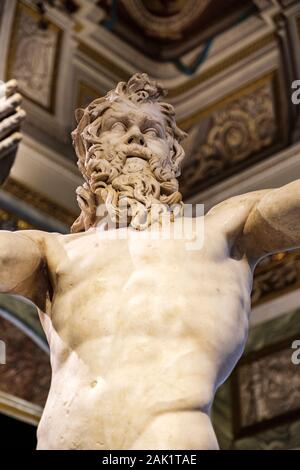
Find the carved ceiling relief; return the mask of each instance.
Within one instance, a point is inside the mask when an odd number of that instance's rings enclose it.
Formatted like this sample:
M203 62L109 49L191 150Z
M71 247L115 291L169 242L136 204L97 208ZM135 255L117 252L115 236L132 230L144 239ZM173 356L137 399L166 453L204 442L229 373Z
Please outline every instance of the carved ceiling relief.
M29 188L25 185L14 179L9 177L2 186L5 191L15 197L27 204L29 207L33 207L37 209L42 213L46 214L65 224L67 226L71 226L78 214L74 214L63 208L47 198ZM33 228L33 226L17 218L13 214L9 214L5 211L6 216L0 212L0 223L5 222L6 219L17 220L17 228ZM26 213L24 210L24 217L26 220Z
M18 3L14 24L11 36L10 51L7 64L7 78L14 78L18 80L18 86L20 91L24 96L49 110L53 108L54 102L54 98L53 94L57 63L57 57L59 48L60 30L57 26L48 21L46 30L39 25L40 17L37 12L22 3Z
M208 186L211 179L219 176L222 180L226 175L226 171L246 160L260 151L274 143L277 129L276 118L272 94L271 83L267 83L249 94L231 102L227 105L219 108L194 126L200 128L199 134L195 132L194 143L189 146L188 162L183 171L180 181L181 189L185 195L189 194L195 186ZM203 143L203 128L209 125L205 141Z

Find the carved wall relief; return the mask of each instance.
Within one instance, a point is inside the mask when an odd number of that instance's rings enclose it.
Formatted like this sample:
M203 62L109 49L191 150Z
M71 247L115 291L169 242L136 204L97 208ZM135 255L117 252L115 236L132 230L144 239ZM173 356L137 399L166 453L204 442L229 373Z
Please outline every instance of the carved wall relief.
M53 89L56 77L57 58L59 46L60 34L60 29L51 22L47 22L47 29L43 29L39 27L39 15L32 9L22 3L18 3L11 38L10 51L7 64L7 78L13 77L17 79L20 92L29 99L35 102L46 109L52 109L54 105Z
M209 113L195 124L200 130L194 134L194 142L190 144L188 162L183 171L180 180L182 191L186 194L192 193L194 186L206 186L217 177L223 179L229 171L246 161L259 152L275 143L277 136L278 126L276 112L273 100L272 82L268 81L251 92L229 102L224 105L216 105L216 109Z

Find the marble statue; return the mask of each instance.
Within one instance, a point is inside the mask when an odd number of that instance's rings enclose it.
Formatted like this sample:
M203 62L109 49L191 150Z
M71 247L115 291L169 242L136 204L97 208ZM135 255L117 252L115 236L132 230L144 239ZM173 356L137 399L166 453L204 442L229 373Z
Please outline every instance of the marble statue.
M77 126L72 135L80 169L85 183L76 191L81 212L68 235L31 230L0 233L0 292L23 295L36 305L51 351L52 380L48 398L38 429L38 449L218 449L218 444L210 419L210 412L216 389L228 377L243 351L247 336L253 271L258 261L271 253L300 247L300 179L278 189L260 190L231 198L215 206L201 219L204 224L204 236L201 249L188 250L185 238L164 236L164 216L169 215L170 224L174 226L186 219L177 180L184 153L181 142L185 135L176 125L173 106L159 100L165 93L163 87L143 74L136 74L126 83L120 83L104 97L93 101L87 108L76 111ZM197 237L197 225L192 225L192 240ZM157 236L147 237L151 231Z

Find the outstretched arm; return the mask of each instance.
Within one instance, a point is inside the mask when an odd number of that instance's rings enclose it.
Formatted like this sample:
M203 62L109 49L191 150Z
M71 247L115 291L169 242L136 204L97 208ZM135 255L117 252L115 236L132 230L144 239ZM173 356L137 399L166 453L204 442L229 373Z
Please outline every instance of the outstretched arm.
M257 260L265 256L276 252L289 250L300 247L300 180L295 181L280 188L267 191L256 203L251 210L244 226L242 239L245 252L250 259Z
M17 84L16 80L11 80L4 84L0 82L0 184L4 182L10 170L15 158L19 143L21 139L21 135L19 131L21 123L23 120L26 114L24 110L20 108L21 100L22 100L21 96L17 91Z
M44 259L42 239L37 236L40 233L36 231L26 231L18 232L0 231L0 292L21 295L35 303L37 307L44 311L48 289L48 282L46 264Z

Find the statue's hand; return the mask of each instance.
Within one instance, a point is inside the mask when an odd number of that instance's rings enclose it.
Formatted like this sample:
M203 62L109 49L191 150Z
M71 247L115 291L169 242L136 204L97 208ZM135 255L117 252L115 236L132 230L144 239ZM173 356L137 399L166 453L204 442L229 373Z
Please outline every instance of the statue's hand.
M22 99L21 95L17 91L17 81L13 79L5 83L0 83L0 184L4 181L8 175L15 158L19 143L21 139L20 128L21 123L26 115L25 111L20 107Z

